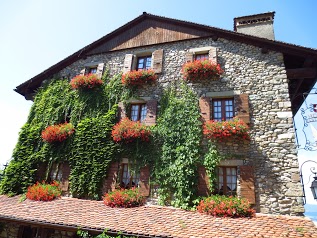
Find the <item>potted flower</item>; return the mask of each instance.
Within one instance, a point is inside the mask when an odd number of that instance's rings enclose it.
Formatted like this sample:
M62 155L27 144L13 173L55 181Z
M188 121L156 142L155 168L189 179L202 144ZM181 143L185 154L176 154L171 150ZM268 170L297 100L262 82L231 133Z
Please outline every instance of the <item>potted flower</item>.
M73 134L75 130L73 125L70 123L64 122L66 123L61 124L48 126L47 128L43 130L41 134L42 138L45 142L51 143L56 142L61 142L65 140L71 135Z
M35 184L28 187L26 195L27 198L32 200L39 201L50 201L61 196L61 190L59 187L59 183L55 181L51 182L53 183L48 184L43 181L42 183L38 182Z
M127 86L130 85L142 85L148 83L155 82L156 78L157 80L157 76L154 71L155 70L149 69L147 70L134 70L126 73L122 75L121 82L122 80L122 84Z
M117 189L112 192L105 194L103 198L104 204L111 207L118 207L127 208L140 206L145 204L145 199L140 193L138 188L134 188L128 189Z
M185 80L194 82L196 81L208 79L209 80L215 80L219 79L220 75L224 72L221 68L219 64L214 63L214 62L209 60L205 60L201 61L202 60L195 60L197 61L189 62L184 64L182 70L183 76Z
M78 75L73 78L70 82L70 84L73 89L89 89L97 87L102 85L103 83L103 81L95 74L89 74L85 75Z
M236 117L235 116L232 120L226 121L213 121L215 120L208 121L204 124L203 129L203 133L207 138L212 140L215 141L221 141L231 139L248 140L250 139L249 134L249 128L247 124L243 121L240 119Z
M112 137L115 142L124 142L128 143L133 141L139 139L142 141L149 141L151 133L150 129L146 125L142 124L138 121L137 122L129 120L128 118L124 118L118 123L113 127L112 133Z

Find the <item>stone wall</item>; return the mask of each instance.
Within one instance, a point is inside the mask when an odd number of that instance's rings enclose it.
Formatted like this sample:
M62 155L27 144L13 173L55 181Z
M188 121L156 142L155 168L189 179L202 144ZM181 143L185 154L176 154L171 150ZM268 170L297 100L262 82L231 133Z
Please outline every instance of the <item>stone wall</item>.
M173 81L182 80L181 68L185 61L186 52L193 48L212 46L217 47L218 61L225 72L219 81L188 83L199 96L219 94L226 92L245 93L249 95L250 114L251 142L241 148L238 144L222 145L221 151L232 154L240 154L242 158L252 162L255 167L255 184L257 208L257 212L277 214L301 214L303 210L301 199L302 193L298 173L298 165L295 147L291 108L286 73L281 53L270 51L266 53L262 53L260 48L253 46L220 38L216 41L209 39L188 40L172 43L161 44L156 47L152 46L112 52L99 55L94 55L78 61L67 67L60 72L61 76L71 78L80 72L85 64L96 62L104 62L106 66L110 68L110 74L122 72L125 54L136 54L155 49L164 49L163 70L159 77L157 84L139 89L139 96L159 99L164 88Z

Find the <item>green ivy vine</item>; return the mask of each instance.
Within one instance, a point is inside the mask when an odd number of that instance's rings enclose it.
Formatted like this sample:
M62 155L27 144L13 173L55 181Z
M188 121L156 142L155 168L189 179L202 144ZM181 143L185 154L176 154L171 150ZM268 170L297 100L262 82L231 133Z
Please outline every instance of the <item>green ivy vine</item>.
M170 201L173 206L188 209L191 205L196 195L197 181L197 166L201 157L200 146L202 138L202 129L197 95L185 84L180 84L178 88L175 85L166 90L161 100L161 110L156 129L157 137L161 144L161 149L160 156L156 159L155 170L156 181L160 186L158 191L161 205Z

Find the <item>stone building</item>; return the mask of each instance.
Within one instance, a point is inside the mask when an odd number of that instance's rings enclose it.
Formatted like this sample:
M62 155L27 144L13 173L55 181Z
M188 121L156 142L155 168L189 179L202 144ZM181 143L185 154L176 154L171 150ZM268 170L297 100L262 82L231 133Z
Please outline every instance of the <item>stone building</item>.
M222 186L225 194L236 194L249 199L258 213L281 215L302 215L304 211L302 200L302 190L299 177L293 122L293 118L304 100L299 95L310 90L316 82L317 54L316 50L286 43L275 40L273 26L274 12L235 18L233 31L152 15L144 12L142 15L100 39L83 48L17 87L16 91L28 100L32 100L37 89L54 75L64 78L72 78L79 74L93 73L101 75L106 67L112 75L121 72L125 73L132 70L152 68L158 77L157 84L141 87L138 91L138 98L130 101L132 108L127 109L120 103L121 117L134 117L148 125L155 124L161 96L164 88L171 83L182 79L182 67L184 63L202 59L208 59L219 64L224 71L219 80L188 83L200 98L199 103L202 119L206 121L213 119L231 119L234 115L249 125L251 140L247 142L235 141L219 144L220 153L232 155L228 159L221 161L218 168L218 190ZM0 208L0 220L8 224L7 229L0 233L0 237L31 237L34 232L43 237L73 237L75 228L79 226L96 231L102 229L102 222L90 222L85 223L85 219L60 221L31 212L30 216L23 212L14 214L13 200L0 196L0 206L7 205L11 208L4 211ZM107 176L102 189L106 192L114 188L118 180L125 173L118 173L119 169L128 172L127 159L123 159L120 164L116 162L111 164L107 172ZM138 232L125 228L125 222L113 229L106 223L112 232L122 231L142 237L180 237L168 229L161 233L140 228ZM150 170L146 165L135 179L144 195L153 197L153 189L150 185ZM208 191L208 180L205 169L202 165L199 169L198 194L205 195ZM71 169L65 162L60 169L64 190L68 191L68 177ZM76 204L81 202L73 198L63 198L60 203ZM27 201L24 208L28 209L35 208L41 210L40 206ZM275 234L282 236L282 232L277 229ZM86 219L96 219L88 216ZM22 210L24 205L19 205Z

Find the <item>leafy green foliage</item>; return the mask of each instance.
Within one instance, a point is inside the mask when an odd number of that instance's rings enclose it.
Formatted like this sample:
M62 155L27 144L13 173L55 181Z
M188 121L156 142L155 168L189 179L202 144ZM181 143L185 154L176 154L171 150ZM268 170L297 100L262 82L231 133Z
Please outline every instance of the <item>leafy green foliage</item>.
M0 185L0 192L13 195L25 192L28 186L35 183L37 170L40 162L43 162L49 165L55 162L69 161L72 169L71 180L71 192L76 191L76 196L93 198L97 198L101 195L99 191L102 180L110 161L115 158L116 146L111 139L110 134L115 121L116 108L115 104L121 99L121 95L127 95L130 93L122 93L124 88L121 83L121 74L110 77L107 69L102 79L106 83L103 87L99 87L88 90L72 90L67 79L53 79L44 83L43 87L39 89L35 97L27 122L20 131L18 142L13 153L13 158L6 170L6 174ZM41 137L41 133L47 126L67 122L72 123L76 129L75 134L70 138L57 144L44 143Z
M108 236L107 231L106 229L103 233L96 236L90 235L87 231L83 231L79 229L77 232L77 234L79 237L86 238L129 238L127 237L133 238L137 238L134 236L128 236L122 235L122 233L120 232L116 235L109 235Z
M200 145L202 137L202 132L198 102L197 96L185 84L181 84L178 89L174 86L166 90L161 101L161 111L156 130L157 136L161 143L161 150L159 158L156 159L155 173L157 182L160 186L159 191L160 203L166 203L172 198L171 205L187 209L192 205L191 202L195 197L197 184L197 165L200 159Z
M212 191L213 191L213 189L214 183L216 179L216 175L215 171L216 167L223 158L223 156L219 154L219 153L217 150L215 145L211 143L209 143L208 146L209 146L208 151L205 155L203 163L204 167L205 165L206 170L209 180L209 190Z

